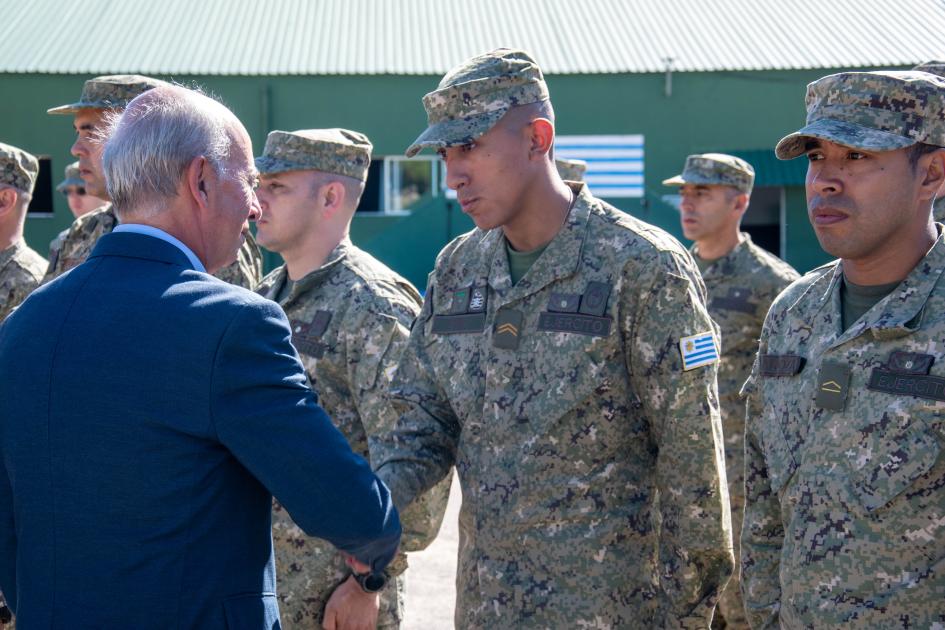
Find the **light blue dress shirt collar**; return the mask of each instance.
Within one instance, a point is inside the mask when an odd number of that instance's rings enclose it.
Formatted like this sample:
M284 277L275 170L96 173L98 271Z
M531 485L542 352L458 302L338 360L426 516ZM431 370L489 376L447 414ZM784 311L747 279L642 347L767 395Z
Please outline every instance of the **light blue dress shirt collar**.
M157 238L173 245L183 252L190 262L195 270L206 273L206 268L192 250L177 238L162 230L148 225L128 223L122 223L114 228L113 232L123 232L141 234L151 236Z

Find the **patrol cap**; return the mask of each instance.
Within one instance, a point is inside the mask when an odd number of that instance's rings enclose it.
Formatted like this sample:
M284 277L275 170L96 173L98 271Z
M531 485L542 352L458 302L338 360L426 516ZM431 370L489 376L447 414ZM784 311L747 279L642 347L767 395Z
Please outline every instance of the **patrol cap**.
M23 150L11 145L0 143L0 184L11 186L20 190L32 193L39 168L39 163L36 157Z
M806 145L811 139L822 139L853 148L869 151L889 151L908 147L920 142L945 147L945 80L925 72L909 71L876 71L872 72L846 72L826 76L808 85L806 98L807 114L806 126L780 140L775 149L777 157L783 160L795 158L805 153Z
M755 175L753 167L743 159L730 155L718 153L707 153L688 156L682 173L672 178L664 180L663 184L667 186L681 186L685 184L720 185L733 187L744 193L750 193L753 186Z
M333 128L331 129L310 129L290 132L275 130L268 134L262 156L256 158L255 162L260 174L273 174L282 172L302 170L314 170L346 176L363 181L367 179L368 169L371 158L372 144L364 134L344 129Z
M945 77L945 61L939 61L933 60L922 63L914 68L912 70L925 72L943 77Z
M584 175L587 169L587 164L584 160L579 160L559 158L555 158L555 166L561 178L565 180L578 182L583 181Z
M412 157L425 147L440 148L468 144L488 131L512 107L547 100L549 93L541 71L534 59L527 52L515 49L500 48L467 60L447 73L440 82L436 90L425 95L422 100L428 117L428 127L405 152L408 157Z
M94 108L99 109L123 109L137 96L149 90L162 85L167 85L164 81L140 75L106 75L87 80L84 84L79 101L46 110L50 114L73 114L82 109Z
M85 183L80 176L79 162L78 161L65 166L65 177L63 181L58 184L56 190L60 193L70 186L75 186L84 187Z

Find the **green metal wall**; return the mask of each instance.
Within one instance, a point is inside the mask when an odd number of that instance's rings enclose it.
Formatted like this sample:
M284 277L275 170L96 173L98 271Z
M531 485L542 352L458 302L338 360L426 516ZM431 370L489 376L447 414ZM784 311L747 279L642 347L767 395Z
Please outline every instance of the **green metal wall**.
M672 94L667 96L665 75L562 75L548 77L560 134L644 134L646 200L634 199L611 200L617 207L681 236L676 212L659 199L670 191L660 185L661 180L678 172L687 154L717 150L740 151L770 151L779 138L803 124L805 84L832 71L781 71L769 72L679 73L672 76ZM186 84L197 83L226 102L244 122L259 153L268 130L342 126L363 131L372 138L376 155L400 154L426 124L419 98L435 87L439 77L426 76L212 77L166 77ZM52 158L54 182L59 182L64 165L73 160L68 152L73 136L70 116L46 116L46 108L76 100L86 76L0 74L0 140ZM471 228L471 222L454 206L448 210L443 199L425 205L407 217L357 216L351 232L354 240L422 287L438 250L453 236ZM819 248L807 220L802 181L787 188L786 259L803 272L829 259ZM29 218L26 230L27 241L37 250L45 253L49 241L71 221L64 199L57 195L53 218ZM274 255L267 261L270 266L279 260Z

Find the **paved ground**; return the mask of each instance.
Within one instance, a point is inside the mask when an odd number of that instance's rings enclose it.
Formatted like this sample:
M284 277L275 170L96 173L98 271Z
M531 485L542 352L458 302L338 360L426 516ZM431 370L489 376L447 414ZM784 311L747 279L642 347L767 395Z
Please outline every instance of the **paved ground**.
M453 612L455 600L455 578L458 537L457 521L461 497L458 481L454 475L447 511L439 533L434 542L424 551L408 554L409 565L407 590L405 630L448 630L453 628Z

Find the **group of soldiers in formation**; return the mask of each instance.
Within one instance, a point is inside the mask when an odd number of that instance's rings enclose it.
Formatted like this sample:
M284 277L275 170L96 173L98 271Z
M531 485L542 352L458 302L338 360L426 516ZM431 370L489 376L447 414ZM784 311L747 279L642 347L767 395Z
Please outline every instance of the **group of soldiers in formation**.
M807 86L807 125L776 145L779 159L807 156L809 216L824 250L839 259L801 276L738 229L755 181L751 164L717 152L688 156L681 174L663 182L679 189L682 230L695 243L688 252L674 237L597 199L581 179L581 164L553 163L554 114L541 69L523 50L499 49L464 61L422 99L430 124L406 154L433 147L445 160L448 183L477 227L449 243L438 256L423 297L411 283L352 243L347 234L368 173L373 145L364 134L342 129L272 131L257 162L261 216L233 263L216 275L279 302L290 320L294 344L322 405L356 451L370 460L403 515L404 539L381 596L378 628L398 628L403 622L407 554L431 543L440 526L454 468L462 487L455 623L460 628L790 627L945 628L945 341L945 241L931 211L945 174L945 67L932 62L912 71L848 72L827 76ZM74 116L76 158L60 187L77 219L52 244L48 262L22 241L25 214L39 166L34 156L0 143L0 320L37 288L85 261L97 239L117 226L101 169L104 119L162 81L132 74L89 79L77 102L48 111ZM330 594L352 571L329 544L305 535L276 501L271 522L284 627L318 628ZM286 261L263 279L259 243ZM522 164L538 160L540 175L521 178Z

